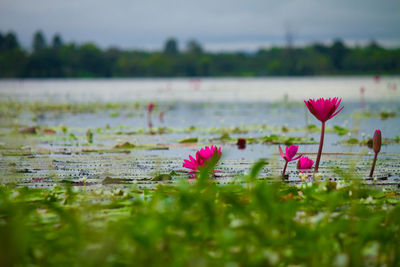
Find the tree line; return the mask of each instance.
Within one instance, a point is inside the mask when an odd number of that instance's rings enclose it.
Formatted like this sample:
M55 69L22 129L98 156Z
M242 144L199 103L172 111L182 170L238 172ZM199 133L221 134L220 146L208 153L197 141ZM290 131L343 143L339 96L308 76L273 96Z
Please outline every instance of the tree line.
M12 32L0 33L0 77L7 78L81 77L203 77L212 76L216 77L225 76L287 76L322 75L339 75L400 74L400 48L387 49L372 40L369 45L348 47L343 41L337 39L330 45L316 43L303 47L274 47L267 49L260 49L256 52L251 53L241 52L221 52L215 53L206 51L202 48L201 44L194 40L189 41L183 50L179 49L178 41L173 38L166 40L162 51L125 50L114 48L102 49L92 43L77 44L73 43L65 43L59 34L54 35L49 43L42 32L38 31L34 34L31 49L24 49L19 43L17 36Z

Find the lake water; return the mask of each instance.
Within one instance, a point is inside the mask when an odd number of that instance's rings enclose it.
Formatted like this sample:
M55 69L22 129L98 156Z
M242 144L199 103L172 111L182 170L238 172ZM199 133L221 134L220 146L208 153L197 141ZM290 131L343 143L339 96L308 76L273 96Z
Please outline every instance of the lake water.
M350 133L341 136L333 132L327 132L324 150L327 155L322 158L322 172L327 171L333 165L349 166L349 159L359 158L359 171L363 176L367 173L371 159L370 150L364 146L342 144L343 140L353 138L361 140L369 138L376 129L381 129L384 137L393 139L400 134L400 77L383 77L379 80L369 77L309 77L305 78L226 78L194 79L116 79L0 80L0 96L2 102L37 103L99 103L103 102L122 103L139 103L139 109L126 109L115 111L107 109L83 113L45 112L41 115L28 112L16 113L14 117L2 117L2 167L13 166L14 170L7 170L6 175L30 184L33 179L51 184L60 179L71 179L78 182L84 175L96 185L106 177L121 178L130 180L145 179L157 172L182 171L182 158L195 153L196 149L211 144L222 146L224 155L221 165L224 180L246 172L254 161L260 158L269 158L272 163L264 170L265 175L278 173L282 163L279 157L277 146L259 143L248 145L245 150L238 150L233 143L218 139L227 130L232 140L240 137L255 138L273 134L318 139L320 133L305 130L308 124L319 126L319 122L308 112L302 101L308 98L325 97L339 97L343 99L344 111L327 123L328 127L338 126L350 129ZM376 172L382 176L390 175L389 182L400 175L400 144L384 145L380 157L386 161ZM165 150L153 149L133 150L127 155L109 152L87 153L81 151L91 149L95 151L111 149L117 144L124 142L154 146L164 146ZM33 136L15 135L15 127L37 126L57 129L57 133L51 137L43 135ZM172 128L171 132L149 135L147 127L146 105L149 101L156 102L156 109L152 117L153 129L160 127ZM8 144L13 137L13 141L17 146L28 147L34 154L30 156L7 155ZM314 157L318 148L317 144L300 145L300 152ZM59 125L68 126L68 132L77 138L72 141L58 130ZM94 144L87 144L85 133L90 128L94 133ZM195 137L199 139L196 144L180 144L179 140ZM293 162L288 169L293 180L299 179ZM383 112L393 113L394 117L383 119L378 115ZM163 120L158 119L160 111L163 113ZM290 128L288 132L282 130L282 126ZM188 132L189 126L196 130ZM364 156L356 155L364 151ZM40 154L41 150L49 153ZM243 129L237 132L234 128Z
M394 96L399 101L399 93L400 77L384 77L377 81L372 77L306 77L302 78L218 78L196 79L85 79L31 80L0 80L0 92L2 96L19 100L64 101L92 102L99 101L115 102L138 101L162 101L215 102L271 102L286 99L296 101L316 97L340 97L347 101L360 101L360 88L365 87L365 100L392 100Z

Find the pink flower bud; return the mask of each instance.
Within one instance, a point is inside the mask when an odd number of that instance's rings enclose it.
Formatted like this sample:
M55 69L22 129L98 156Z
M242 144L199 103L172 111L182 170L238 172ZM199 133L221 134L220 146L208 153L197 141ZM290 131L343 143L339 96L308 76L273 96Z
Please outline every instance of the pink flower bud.
M381 148L381 144L382 140L381 136L381 132L379 129L375 131L373 138L373 149L375 153L379 153Z

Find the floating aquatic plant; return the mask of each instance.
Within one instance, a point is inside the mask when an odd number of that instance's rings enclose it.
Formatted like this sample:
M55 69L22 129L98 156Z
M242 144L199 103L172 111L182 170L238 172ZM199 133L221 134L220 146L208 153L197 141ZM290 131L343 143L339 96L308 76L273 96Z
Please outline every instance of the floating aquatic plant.
M214 160L217 163L222 155L221 148L222 147L210 146L211 147L205 146L207 147L203 148L196 152L196 158L193 158L190 154L189 156L189 160L185 159L183 165L183 167L190 169L189 173L195 173L199 172L202 168L207 167L208 163L209 163ZM213 171L215 172L219 172L221 171L215 170Z
M323 147L325 128L325 122L330 119L337 115L343 108L342 106L338 111L341 100L336 97L334 98L327 98L329 99L320 98L316 100L310 98L308 101L304 101L307 107L312 114L322 123L320 141L315 167L315 172L319 171L318 170Z
M155 105L153 104L155 103L151 102L148 104L147 111L147 117L148 127L150 131L150 133L153 133L152 128L153 126L151 118L151 115Z
M291 145L287 147L286 146L285 152L284 154L281 147L279 144L279 148L281 156L285 161L285 164L282 173L282 177L285 177L285 174L287 166L290 161L293 161L298 159L303 155L300 155L296 157L294 156L296 155L298 150L298 146L296 145Z
M373 138L373 147L374 153L375 153L373 162L370 173L370 177L372 177L374 172L375 167L378 154L380 152L382 140L381 133L381 132L379 129L375 131Z

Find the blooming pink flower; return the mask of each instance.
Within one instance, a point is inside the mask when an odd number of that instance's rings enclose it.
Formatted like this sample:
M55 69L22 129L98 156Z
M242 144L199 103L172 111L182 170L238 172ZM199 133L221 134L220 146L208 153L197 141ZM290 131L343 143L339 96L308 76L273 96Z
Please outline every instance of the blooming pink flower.
M306 169L311 169L313 165L314 161L308 158L309 157L302 156L298 161L297 165L297 169L301 169L299 170Z
M285 164L282 173L282 177L285 178L285 174L287 166L290 161L293 161L301 157L301 155L300 155L296 157L295 156L298 150L298 146L294 145L290 145L289 147L286 147L285 152L287 153L283 153L281 146L279 144L279 148L281 156L285 161Z
M154 106L155 106L153 102L150 102L148 105L147 111L149 112L147 113L151 113L154 108Z
M316 100L310 98L308 101L304 101L307 107L312 114L322 123L319 147L317 157L314 171L317 172L319 167L320 159L321 158L324 139L325 127L325 122L338 114L343 108L342 106L338 111L339 105L340 107L341 99L336 98L327 98L329 99L320 98Z
M329 99L320 98L316 100L312 99L307 100L309 101L304 101L306 105L309 110L316 118L322 122L325 122L338 114L343 108L342 106L338 111L336 111L339 107L341 100L336 97L334 98L327 98Z
M215 154L217 157L217 163L222 155L221 148L217 148L216 146L210 146L212 147L205 146L207 147L203 148L196 152L196 158L193 158L190 154L189 157L190 160L184 160L183 167L190 169L189 173L194 173L198 172L201 168L207 165ZM219 172L221 171L215 170L215 172Z
M298 150L298 146L296 145L291 145L288 147L286 147L285 154L284 154L280 145L279 144L279 148L281 156L284 160L289 162L292 161L293 161L301 157L301 155L297 156L299 157L294 157L296 154Z

